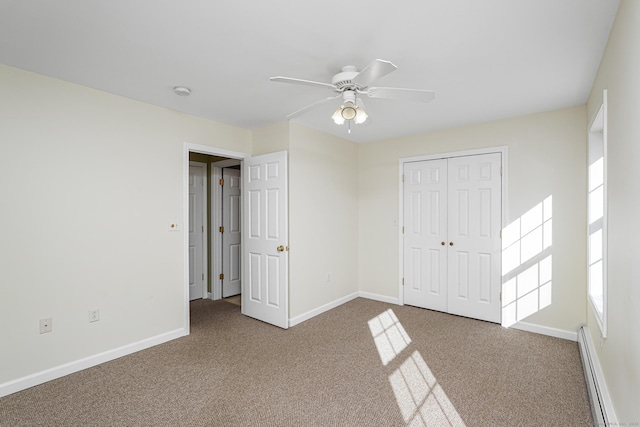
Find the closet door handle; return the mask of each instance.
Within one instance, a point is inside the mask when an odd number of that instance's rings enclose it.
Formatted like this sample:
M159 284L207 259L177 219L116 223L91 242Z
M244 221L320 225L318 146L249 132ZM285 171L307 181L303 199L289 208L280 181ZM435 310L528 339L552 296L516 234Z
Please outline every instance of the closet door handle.
M449 242L449 245L452 246L455 244L453 242Z
M445 244L444 240L443 242L442 240L441 245L444 246Z

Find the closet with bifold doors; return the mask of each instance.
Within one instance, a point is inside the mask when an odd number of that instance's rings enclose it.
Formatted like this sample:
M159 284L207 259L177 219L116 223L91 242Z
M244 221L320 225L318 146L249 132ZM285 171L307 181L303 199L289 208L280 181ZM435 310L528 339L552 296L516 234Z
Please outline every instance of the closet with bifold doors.
M429 160L403 162L403 244L403 298L405 304L498 323L501 321L501 248L502 206L502 152L442 158Z

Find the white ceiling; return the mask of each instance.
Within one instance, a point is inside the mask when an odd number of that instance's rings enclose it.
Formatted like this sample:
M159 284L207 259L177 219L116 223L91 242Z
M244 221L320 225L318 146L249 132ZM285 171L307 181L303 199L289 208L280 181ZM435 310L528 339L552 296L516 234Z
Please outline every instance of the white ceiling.
M356 65L360 70L376 58L392 61L399 68L373 85L436 90L436 99L427 105L380 99L365 99L371 123L347 133L346 126L336 126L329 118L340 102L325 104L294 121L357 142L366 142L578 105L586 102L618 6L619 0L452 0L340 1L260 0L248 1L192 0L0 0L0 62L16 67L243 128L255 129L285 120L288 114L332 93L327 89L270 82L268 77L279 75L326 82L345 65ZM192 88L191 97L177 97L171 89L178 84Z

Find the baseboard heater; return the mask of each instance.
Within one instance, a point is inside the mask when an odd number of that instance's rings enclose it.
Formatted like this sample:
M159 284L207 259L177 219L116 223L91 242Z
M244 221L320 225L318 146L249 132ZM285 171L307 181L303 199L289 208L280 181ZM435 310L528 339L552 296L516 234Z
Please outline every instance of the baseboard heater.
M577 333L577 338L589 395L590 397L593 416L595 426L606 426L615 425L615 417L608 392L589 332L586 325L581 325Z

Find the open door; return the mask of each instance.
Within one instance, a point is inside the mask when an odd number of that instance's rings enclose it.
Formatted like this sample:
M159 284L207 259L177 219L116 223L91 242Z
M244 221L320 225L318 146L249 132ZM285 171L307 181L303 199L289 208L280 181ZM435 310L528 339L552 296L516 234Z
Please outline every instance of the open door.
M288 226L287 209L288 205L287 152L277 152L245 159L243 166L243 220L242 237L243 241L242 313L253 318L284 328L288 328Z

